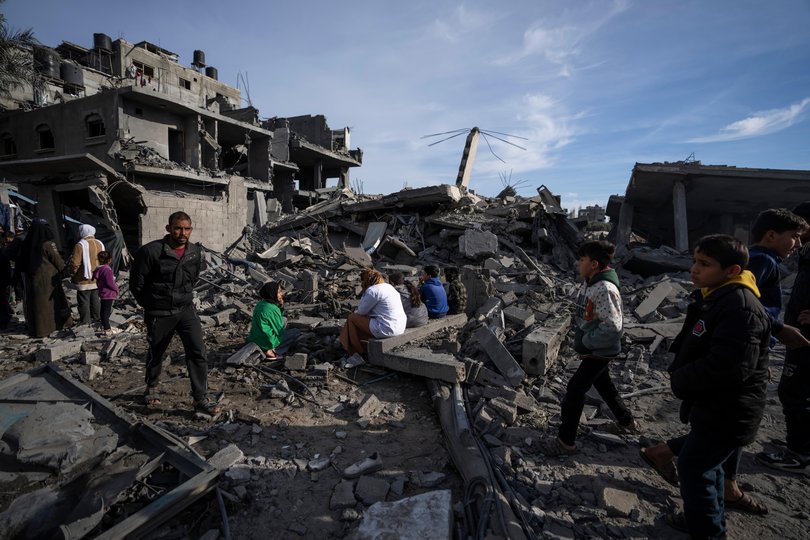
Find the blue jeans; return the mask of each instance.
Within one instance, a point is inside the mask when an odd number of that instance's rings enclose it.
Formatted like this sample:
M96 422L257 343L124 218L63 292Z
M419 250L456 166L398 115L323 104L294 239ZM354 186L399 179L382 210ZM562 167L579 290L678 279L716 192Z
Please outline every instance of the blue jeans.
M723 464L731 459L737 449L737 445L707 438L706 436L692 431L686 436L678 456L677 467L681 493L684 504L684 513L690 534L693 539L726 539L726 525L724 511L724 477Z

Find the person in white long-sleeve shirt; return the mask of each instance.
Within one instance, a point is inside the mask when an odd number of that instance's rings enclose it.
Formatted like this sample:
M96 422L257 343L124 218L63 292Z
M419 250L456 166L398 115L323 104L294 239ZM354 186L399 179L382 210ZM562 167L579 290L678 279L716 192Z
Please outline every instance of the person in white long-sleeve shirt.
M371 338L385 338L403 334L406 328L407 317L403 308L399 293L393 286L385 282L383 275L374 269L364 269L361 274L362 295L356 312L350 314L341 332L340 341L345 351L349 354L359 353L367 354L367 341Z

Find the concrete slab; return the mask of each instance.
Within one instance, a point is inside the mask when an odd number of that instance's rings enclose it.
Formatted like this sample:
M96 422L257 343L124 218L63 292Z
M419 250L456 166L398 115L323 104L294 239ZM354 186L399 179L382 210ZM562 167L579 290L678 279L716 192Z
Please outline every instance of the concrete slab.
M370 505L385 500L391 485L387 480L369 476L361 476L357 483L355 494L358 499L366 505Z
M475 259L492 256L498 253L498 237L491 232L468 229L459 238L459 251L468 258Z
M63 341L38 350L36 353L36 360L43 363L52 362L60 359L79 354L82 348L82 341Z
M446 328L463 326L467 322L467 318L466 314L458 314L454 315L450 315L442 319L436 319L423 326L414 328L409 328L401 335L383 339L370 339L368 345L369 356L371 359L372 354L379 354L386 353L397 347L408 344L413 341L422 339L438 331Z
M207 460L209 464L220 470L227 470L237 463L241 463L245 460L245 456L241 449L236 444L230 444L219 451Z
M457 361L453 355L444 353L437 353L425 348L412 348L389 353L372 352L369 346L369 362L373 365L385 367L392 370L449 382L465 381L466 372L464 363Z
M400 540L450 540L452 536L453 522L452 499L450 490L439 490L425 493L390 503L376 503L366 510L361 523L354 536L355 540L375 540L381 538L396 538Z
M492 331L488 327L484 326L477 331L474 336L481 347L494 364L498 370L507 380L510 386L519 386L526 376L526 374L511 354Z
M530 309L523 308L513 305L505 308L502 312L507 321L522 328L526 328L534 324L535 320L534 312ZM515 293L506 293L510 295Z

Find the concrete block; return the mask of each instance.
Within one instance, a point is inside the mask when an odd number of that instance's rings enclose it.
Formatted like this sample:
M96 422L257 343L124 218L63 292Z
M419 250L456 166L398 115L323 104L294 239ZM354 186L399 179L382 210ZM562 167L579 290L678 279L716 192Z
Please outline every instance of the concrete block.
M376 540L382 538L396 538L400 540L448 540L452 539L453 521L452 499L450 490L440 490L424 493L389 503L379 502L367 509L356 532L355 540Z
M467 229L462 236L459 237L459 251L466 257L472 259L478 259L495 255L498 251L498 236L488 231L480 231L471 229Z
M330 500L330 509L335 510L339 509L352 508L356 505L356 499L354 493L354 481L343 480L335 486L333 493Z
M127 318L117 313L111 313L109 319L109 321L112 327L120 327L126 324Z
M655 312L660 305L672 291L672 284L668 279L659 283L636 308L634 312L637 318L644 323L653 312Z
M81 352L82 345L82 341L63 341L38 350L35 355L37 362L52 362L64 358L77 355Z
M506 424L510 426L517 420L517 409L515 405L506 401L504 398L499 397L489 400L489 406L497 412L503 419Z
M485 269L497 272L503 269L503 265L499 261L491 257L484 260L481 266Z
M217 326L221 326L226 325L230 323L231 316L237 312L236 308L230 308L223 310L213 316Z
M478 370L475 378L475 382L482 385L507 386L508 384L507 380L501 375L485 367L481 366Z
M514 387L519 386L526 376L526 374L502 343L488 327L484 326L475 333L474 337L483 350L495 365L498 370L506 379L509 385Z
M303 270L300 276L302 290L306 292L314 292L318 291L319 277L317 272L312 271L308 270Z
M87 381L91 381L103 374L103 368L97 365L84 365L80 367L79 374L82 379Z
M358 416L362 418L369 418L377 415L385 408L385 404L378 399L373 393L365 396L358 408Z
M370 344L369 349L369 362L373 365L377 365L392 370L453 383L465 380L465 367L464 363L457 361L453 355L444 353L437 353L425 348L417 348L401 350L389 353L373 352Z
M630 492L608 487L603 487L599 493L599 503L601 507L607 511L608 516L613 517L628 517L633 509L637 508L639 503L638 496L634 493Z
M308 330L311 330L318 326L324 319L318 317L300 316L295 319L289 320L287 324L288 328L296 328Z
M382 501L384 502L390 488L390 483L386 480L369 476L361 476L357 483L355 491L356 498L365 504L370 505Z
M518 298L514 291L509 291L504 293L499 296L504 306L509 306L517 302Z
M306 369L308 357L307 353L295 353L285 358L285 368L291 371L301 371Z
M522 328L526 328L534 324L535 320L535 316L533 310L518 307L513 305L505 308L503 311L504 316L508 322L515 324Z
M208 459L208 463L219 470L228 470L237 463L241 463L245 461L245 456L241 449L236 444L230 444L219 451L210 458Z
M483 317L488 319L492 317L498 309L500 309L503 305L501 298L490 296L478 310L476 314Z
M567 316L562 319L557 319L545 326L534 330L524 338L522 346L522 365L526 372L532 375L544 375L553 364L557 357L560 348L571 325L571 317Z

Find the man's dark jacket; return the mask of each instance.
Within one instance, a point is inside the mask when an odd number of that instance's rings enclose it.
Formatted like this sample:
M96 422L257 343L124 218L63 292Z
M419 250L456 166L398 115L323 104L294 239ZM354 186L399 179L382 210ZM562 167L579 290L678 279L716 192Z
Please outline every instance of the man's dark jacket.
M143 307L146 314L158 317L172 315L192 306L193 290L203 266L202 252L199 244L187 243L183 257L179 258L169 244L167 235L162 239L153 241L143 246L136 252L132 269L130 273L130 288L138 303Z
M671 385L674 395L683 400L681 408L681 420L690 423L693 431L708 438L743 446L754 440L765 408L767 375L767 365L771 324L768 316L758 299L750 289L740 284L729 284L715 290L704 299L700 290L693 292L694 302L689 306L684 324L671 349L677 355L668 370L671 374Z

